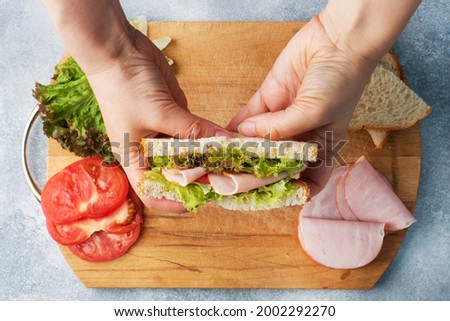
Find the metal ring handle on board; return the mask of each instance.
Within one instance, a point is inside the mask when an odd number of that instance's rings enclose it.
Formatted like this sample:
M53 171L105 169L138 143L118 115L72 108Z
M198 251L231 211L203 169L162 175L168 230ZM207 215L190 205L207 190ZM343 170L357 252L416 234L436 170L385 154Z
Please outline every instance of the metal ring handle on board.
M38 201L41 202L41 195L42 191L34 179L29 168L27 154L27 147L30 133L33 126L36 120L39 116L39 107L40 106L36 105L31 113L26 125L25 132L22 141L22 165L26 180L31 191Z

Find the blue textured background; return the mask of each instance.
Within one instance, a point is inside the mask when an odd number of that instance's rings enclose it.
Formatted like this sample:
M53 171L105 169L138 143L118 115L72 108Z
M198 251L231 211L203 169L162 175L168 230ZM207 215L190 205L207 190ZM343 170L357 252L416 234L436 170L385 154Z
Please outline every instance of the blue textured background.
M422 121L423 161L418 200L415 212L418 222L411 227L399 252L385 274L373 289L368 291L288 290L108 289L87 289L83 287L61 255L55 243L48 235L39 205L28 190L20 164L20 143L27 118L36 101L30 96L35 80L46 83L63 51L62 45L44 8L39 0L0 0L0 175L1 179L0 190L0 300L212 300L450 300L450 255L449 218L450 146L449 142L450 116L450 1L424 1L393 48L404 67L412 88L433 107L433 113ZM326 1L267 1L235 0L229 1L129 0L122 3L129 18L143 13L151 20L307 20L320 11ZM36 128L30 145L33 169L41 184L45 178L46 141Z

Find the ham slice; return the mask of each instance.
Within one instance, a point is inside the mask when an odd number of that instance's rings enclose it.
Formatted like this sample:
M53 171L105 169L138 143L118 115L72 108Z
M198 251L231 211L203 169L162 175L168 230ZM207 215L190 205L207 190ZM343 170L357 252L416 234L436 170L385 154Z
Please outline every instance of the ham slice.
M336 186L343 172L345 172L347 168L346 166L342 166L334 169L326 185L322 191L318 194L311 198L311 202L304 205L301 211L301 216L304 217L319 218L334 219L338 220L343 219L339 213L338 207L336 201Z
M325 219L301 217L299 228L299 238L303 248L308 255L316 262L331 268L348 269L359 268L373 261L377 256L381 249L384 236L384 223L379 223Z
M347 177L348 173L350 169L349 167L346 167L346 169L342 174L336 185L336 193L335 202L337 203L337 207L339 211L340 216L345 220L353 221L357 221L358 219L354 214L351 209L348 205L345 196L344 183Z
M287 172L283 172L276 176L271 176L263 178L257 178L254 174L231 173L225 172L222 174L214 174L212 173L208 174L208 178L212 187L217 194L222 195L233 195L239 193L245 192L267 185L277 182L289 176Z
M177 168L169 169L163 168L161 172L164 177L170 182L177 184L184 187L206 174L206 169L199 167L195 167L195 168L183 170L175 169Z
M299 238L302 246L307 254L316 262L328 267L346 269L362 267L376 258L381 249L385 232L401 230L408 227L415 222L414 218L395 193L391 184L383 175L373 168L366 158L362 157L350 167L342 167L334 169L326 186L319 194L312 198L311 203L305 205L301 211L299 229Z
M345 179L344 184L345 199L352 212L359 220L369 222L378 222L385 223L386 231L397 231L408 227L415 222L415 219L396 194L387 180L377 171L371 165L363 155L357 161L349 170Z

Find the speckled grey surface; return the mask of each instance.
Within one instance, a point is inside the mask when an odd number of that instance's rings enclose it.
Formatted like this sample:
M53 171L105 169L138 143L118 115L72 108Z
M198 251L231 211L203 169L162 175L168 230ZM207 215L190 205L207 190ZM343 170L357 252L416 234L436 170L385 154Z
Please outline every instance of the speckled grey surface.
M64 49L40 0L0 0L0 114L0 169L1 173L0 196L1 211L0 216L0 300L228 300L450 300L450 238L449 234L450 184L450 144L449 140L450 118L450 2L445 0L437 1L424 1L393 48L404 66L412 88L434 108L432 114L422 121L423 161L418 200L415 212L418 222L411 227L400 250L385 274L373 289L368 291L284 290L113 289L88 289L83 287L61 255L55 243L48 235L39 205L28 190L20 164L20 143L27 118L35 102L30 93L35 81L46 82ZM259 1L235 0L231 1L130 0L122 2L129 18L144 13L150 20L307 20L320 11L326 1ZM45 178L46 142L36 129L31 144L33 169L41 184Z

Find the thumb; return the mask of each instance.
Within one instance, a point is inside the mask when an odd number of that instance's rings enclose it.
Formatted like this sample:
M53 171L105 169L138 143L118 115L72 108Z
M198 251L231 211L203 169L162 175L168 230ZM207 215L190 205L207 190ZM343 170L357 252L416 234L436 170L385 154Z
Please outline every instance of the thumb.
M170 102L170 103L153 115L152 114L150 127L156 131L170 136L182 138L197 138L204 137L223 136L231 138L233 135L219 125L193 114L187 110L182 108L174 102Z
M320 108L314 108L297 104L293 104L283 110L263 113L246 119L238 126L238 131L245 136L255 136L264 137L268 135L271 140L278 140L293 137L309 131L315 129L319 128L327 124L328 120Z

